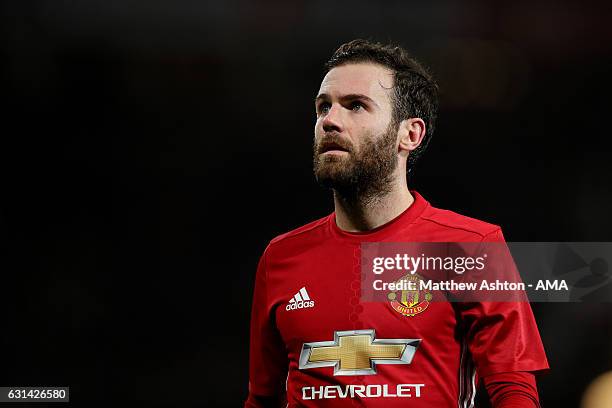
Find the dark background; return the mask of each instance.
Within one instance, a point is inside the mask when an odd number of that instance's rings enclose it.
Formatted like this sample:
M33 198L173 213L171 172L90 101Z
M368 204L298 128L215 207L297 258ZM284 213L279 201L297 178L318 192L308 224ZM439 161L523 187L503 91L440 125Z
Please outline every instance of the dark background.
M410 184L435 205L501 225L508 241L612 241L609 126L612 62L612 13L606 3L513 1L504 5L489 1L393 2L375 4L363 1L82 1L2 1L0 31L2 125L0 154L2 199L0 208L1 272L0 385L69 385L73 406L115 405L122 400L137 406L239 406L247 393L248 331L253 279L258 258L270 238L332 212L331 194L318 188L310 170L315 95L324 72L321 66L339 44L359 36L401 43L434 72L443 90L437 131ZM538 382L544 406L575 407L586 385L599 373L612 369L612 304L533 304L553 371Z

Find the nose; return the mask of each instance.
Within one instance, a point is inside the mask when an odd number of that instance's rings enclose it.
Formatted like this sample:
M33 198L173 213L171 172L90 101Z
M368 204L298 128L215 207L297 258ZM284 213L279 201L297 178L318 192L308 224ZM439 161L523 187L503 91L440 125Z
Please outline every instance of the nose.
M336 131L337 132L342 132L343 128L341 114L341 108L336 104L332 104L328 111L324 117L322 123L323 130L326 132Z

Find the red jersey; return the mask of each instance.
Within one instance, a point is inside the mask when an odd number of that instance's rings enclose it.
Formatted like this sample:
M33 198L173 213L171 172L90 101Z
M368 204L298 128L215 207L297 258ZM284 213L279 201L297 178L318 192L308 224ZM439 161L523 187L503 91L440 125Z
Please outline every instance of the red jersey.
M433 302L423 312L410 316L397 312L389 302L360 302L360 244L364 242L504 242L500 227L431 206L420 194L412 192L415 200L411 206L392 221L371 231L360 233L345 232L336 225L335 213L271 240L261 258L257 270L251 326L249 393L256 396L286 395L289 407L344 407L357 406L380 407L470 407L473 403L478 378L497 373L519 371L537 371L549 368L530 305L526 302L473 302L467 303Z

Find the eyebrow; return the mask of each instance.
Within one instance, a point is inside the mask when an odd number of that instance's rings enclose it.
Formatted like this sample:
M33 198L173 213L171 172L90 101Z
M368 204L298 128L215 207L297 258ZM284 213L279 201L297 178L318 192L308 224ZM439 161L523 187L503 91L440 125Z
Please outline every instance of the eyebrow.
M362 94L349 94L339 97L340 101L345 102L350 102L356 100L363 100L367 101L371 103L377 107L379 107L379 106L374 100L367 96ZM320 100L328 100L330 96L324 93L319 95L315 98L315 103L316 103Z

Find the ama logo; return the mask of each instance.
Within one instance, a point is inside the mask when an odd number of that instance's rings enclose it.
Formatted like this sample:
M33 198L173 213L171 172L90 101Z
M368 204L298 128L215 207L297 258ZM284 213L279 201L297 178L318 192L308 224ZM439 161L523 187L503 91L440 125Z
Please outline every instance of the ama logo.
M315 306L315 302L310 297L305 287L302 287L289 301L286 307L287 311L306 308L311 308Z

